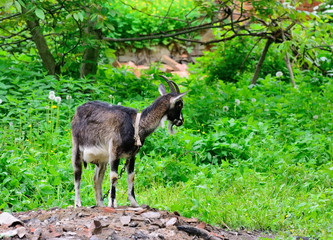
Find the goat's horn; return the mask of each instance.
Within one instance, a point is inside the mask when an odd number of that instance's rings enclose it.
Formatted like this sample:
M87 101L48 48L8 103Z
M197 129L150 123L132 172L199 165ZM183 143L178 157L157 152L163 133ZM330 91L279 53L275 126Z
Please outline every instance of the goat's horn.
M174 81L170 81L174 86L176 90L176 93L179 94L180 94L180 91L178 86Z
M167 82L171 91L171 93L175 93L179 94L180 93L179 88L175 82L167 79L165 76L161 75L158 76L162 77Z

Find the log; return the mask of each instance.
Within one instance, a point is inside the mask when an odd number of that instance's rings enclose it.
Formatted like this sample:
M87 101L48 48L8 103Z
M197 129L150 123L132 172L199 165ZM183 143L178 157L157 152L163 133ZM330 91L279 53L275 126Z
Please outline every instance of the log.
M205 240L221 240L221 239L225 240L227 239L222 236L221 237L217 236L213 236L215 235L213 234L208 231L204 229L201 229L187 225L180 225L182 226L177 226L177 229L183 231L187 232L188 234L195 235L204 239Z
M162 59L162 63L163 62L170 66L175 71L181 71L186 70L183 66L172 59L166 55L163 55Z

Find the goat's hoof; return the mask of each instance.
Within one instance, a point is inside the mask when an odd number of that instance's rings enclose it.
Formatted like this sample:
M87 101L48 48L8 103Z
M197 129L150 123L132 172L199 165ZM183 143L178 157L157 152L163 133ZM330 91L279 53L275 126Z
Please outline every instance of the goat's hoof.
M108 206L108 207L113 208L117 208L117 204L115 199L113 202L109 201Z
M96 206L99 207L105 207L105 206L104 202L97 202Z
M136 203L131 203L130 206L136 208L140 206Z

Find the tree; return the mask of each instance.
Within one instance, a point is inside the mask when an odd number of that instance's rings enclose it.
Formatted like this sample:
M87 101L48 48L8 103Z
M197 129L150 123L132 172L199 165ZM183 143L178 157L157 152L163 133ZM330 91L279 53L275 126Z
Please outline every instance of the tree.
M163 15L152 14L148 8L135 6L124 0L94 1L90 0L81 1L77 0L68 1L62 0L45 0L41 1L15 0L9 2L0 0L2 14L0 32L3 36L0 47L13 54L30 52L32 47L31 42L35 44L39 55L48 73L54 75L65 73L69 71L75 72L83 77L96 72L101 49L117 47L117 43L137 43L158 40L163 42L167 39L205 44L212 44L223 41L227 41L236 37L250 37L266 39L266 46L258 63L252 82L255 85L266 52L272 43L282 44L281 50L285 57L288 68L292 70L290 59L311 54L303 54L299 52L297 38L292 38L292 28L299 27L303 28L310 21L321 21L320 17L296 10L295 6L291 7L290 3L283 4L279 2L270 0L251 0L249 9L248 1L206 0L196 0L192 8L186 13L171 15L175 3L172 1ZM198 32L205 29L219 29L219 36L214 40L203 42L198 39ZM122 11L126 7L150 20L149 27L143 28L141 23L135 17L131 18ZM316 44L311 43L311 46L303 47L302 51L308 52L310 48L317 48ZM116 1L121 5L114 6Z

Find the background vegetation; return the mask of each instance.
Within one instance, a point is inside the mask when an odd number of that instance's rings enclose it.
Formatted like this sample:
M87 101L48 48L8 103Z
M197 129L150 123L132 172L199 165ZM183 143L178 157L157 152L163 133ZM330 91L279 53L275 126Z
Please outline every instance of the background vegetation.
M332 27L329 15L323 14L316 20L306 22L304 28L297 26L292 29L293 39L280 43L273 43L268 51L256 85L249 85L266 42L253 38L232 38L228 41L217 44L214 52L208 52L191 66L189 79L172 78L185 90L191 90L184 99L185 104L184 113L185 123L174 136L168 135L166 129L159 129L149 137L137 157L136 172L137 201L159 208L176 211L226 228L271 231L283 239L294 236L307 236L330 239L333 234L332 226L333 218L333 120L332 39L328 30ZM0 51L0 200L0 211L23 211L36 208L65 207L74 203L73 171L71 165L71 137L70 122L77 106L89 100L99 100L140 109L146 107L158 96L159 70L153 66L139 79L124 69L110 68L107 48L102 52L97 73L92 77L79 78L73 69L79 66L78 56L82 56L82 51L72 55L73 59L65 62L70 66L62 75L49 75L32 44L28 44L10 52L12 46L4 45ZM94 205L92 178L94 167L90 165L84 172L82 186L83 206ZM297 88L292 87L284 58L284 52L289 52L293 65L293 71ZM118 187L118 202L122 205L126 204L126 179L121 177ZM116 4L126 10L126 17L132 21L139 19L137 11L130 12L129 6ZM160 23L155 22L154 26L142 24L140 30L158 28ZM292 46L296 46L303 55L293 55ZM56 101L49 98L51 91L62 99ZM108 181L104 181L104 193L109 189ZM155 11L168 11L164 6ZM261 25L252 25L252 29L261 28ZM142 42L130 47L141 47ZM305 41L301 44L296 40L301 38ZM216 30L217 37L224 33Z

